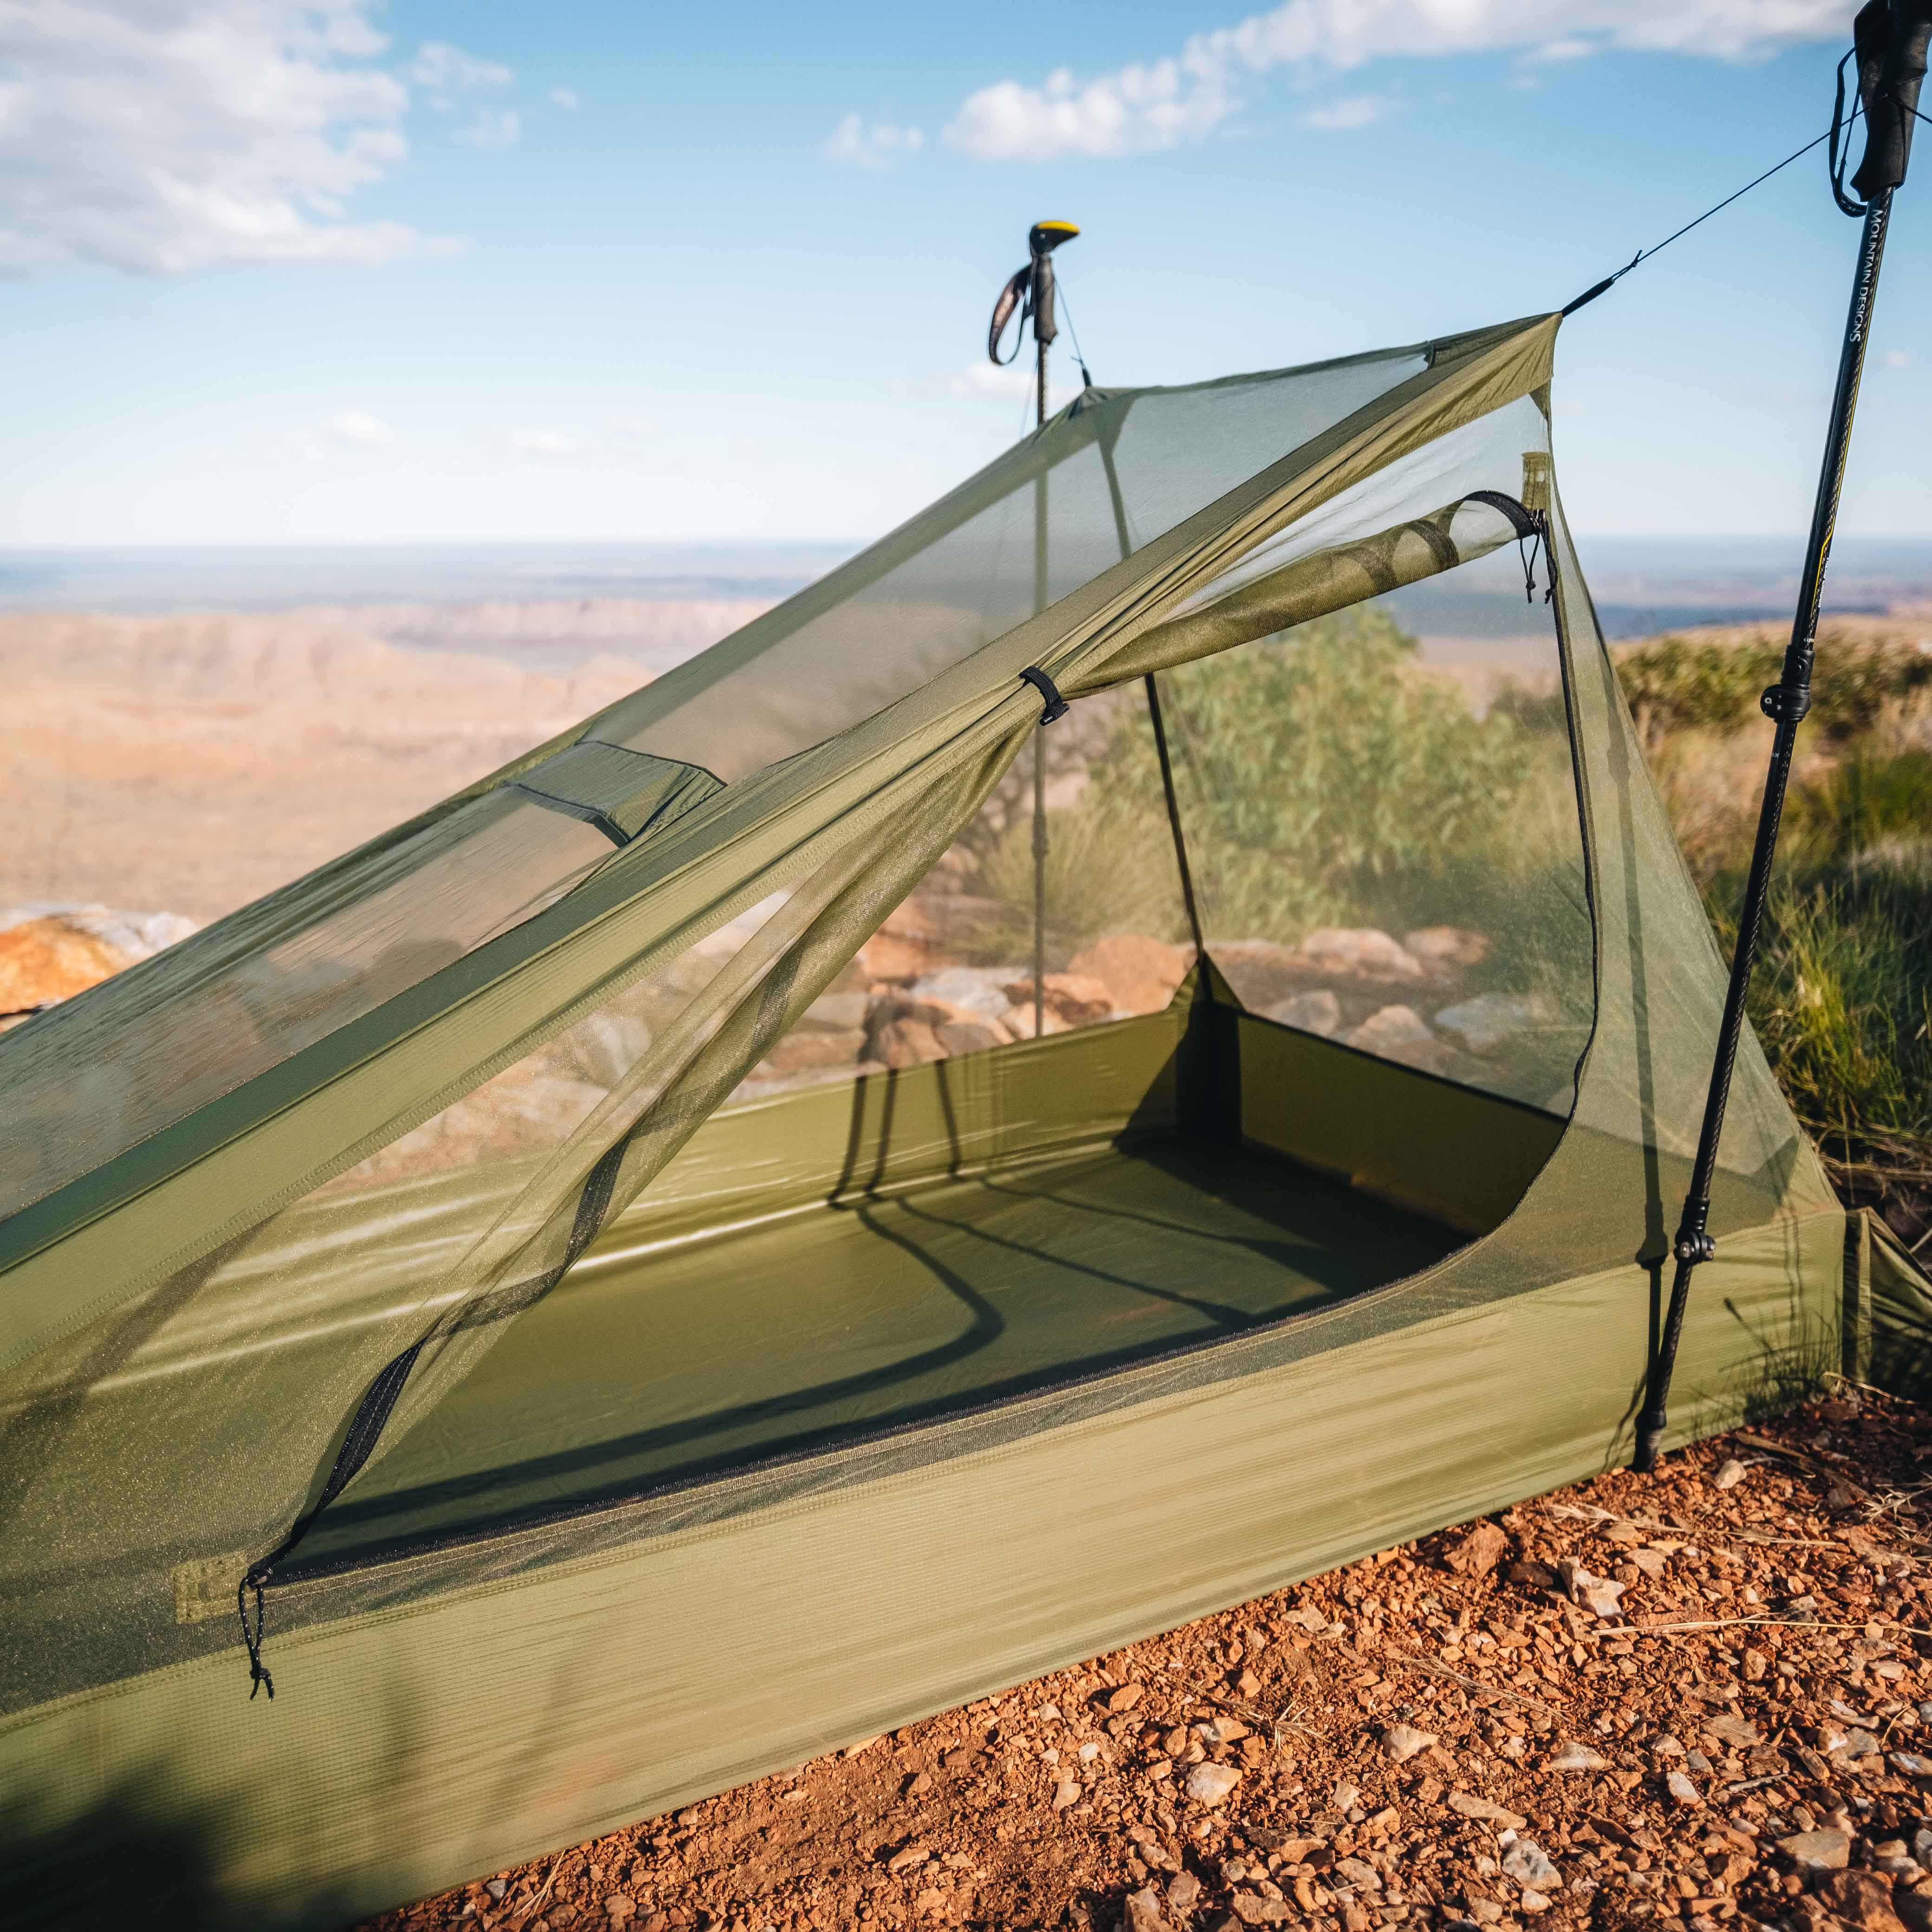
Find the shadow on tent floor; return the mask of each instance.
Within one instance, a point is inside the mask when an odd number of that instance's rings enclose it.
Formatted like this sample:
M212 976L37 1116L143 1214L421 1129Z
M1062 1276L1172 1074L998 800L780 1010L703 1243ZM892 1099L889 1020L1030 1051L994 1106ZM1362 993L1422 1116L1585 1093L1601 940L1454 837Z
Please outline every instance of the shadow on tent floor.
M370 1470L366 1487L328 1513L304 1545L301 1565L373 1556L396 1542L487 1530L559 1508L628 1495L1121 1366L1174 1346L1333 1303L1422 1270L1467 1238L1252 1145L1228 1146L1174 1135L963 1178L943 1178L914 1191L758 1226L589 1270L524 1316L474 1373Z

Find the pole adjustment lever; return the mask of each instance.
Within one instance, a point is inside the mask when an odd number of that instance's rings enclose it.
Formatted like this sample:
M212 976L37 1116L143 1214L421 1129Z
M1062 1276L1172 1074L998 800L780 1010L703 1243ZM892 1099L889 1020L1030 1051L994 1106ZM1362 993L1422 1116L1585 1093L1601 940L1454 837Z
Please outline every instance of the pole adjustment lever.
M1788 719L1794 724L1802 722L1811 707L1812 697L1808 688L1790 688L1780 684L1768 687L1760 694L1760 706L1765 716L1776 723Z

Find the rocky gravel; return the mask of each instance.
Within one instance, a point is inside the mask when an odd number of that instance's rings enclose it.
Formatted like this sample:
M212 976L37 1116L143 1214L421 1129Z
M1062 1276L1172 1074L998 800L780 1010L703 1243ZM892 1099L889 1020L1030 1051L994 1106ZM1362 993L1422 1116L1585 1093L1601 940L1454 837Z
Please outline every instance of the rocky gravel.
M1869 1390L1844 1390L1771 1424L1672 1456L1652 1478L1620 1470L1313 1580L381 1918L382 1932L471 1925L518 1932L827 1932L845 1928L1096 1928L1101 1932L1224 1932L1274 1924L1313 1932L1588 1928L1932 1932L1932 1547L1921 1504L1932 1496L1932 1413Z

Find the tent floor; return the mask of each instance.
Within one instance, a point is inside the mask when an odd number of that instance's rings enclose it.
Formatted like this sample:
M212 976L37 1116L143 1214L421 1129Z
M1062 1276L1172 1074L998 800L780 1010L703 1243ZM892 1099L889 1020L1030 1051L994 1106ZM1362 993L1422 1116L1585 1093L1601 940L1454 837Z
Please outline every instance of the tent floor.
M1345 1298L1418 1271L1463 1244L1467 1238L1259 1148L1168 1135L959 1178L646 1252L602 1258L520 1318L470 1378L393 1447L315 1527L296 1565L372 1557L400 1542L487 1531L559 1508L614 1498L1028 1391Z

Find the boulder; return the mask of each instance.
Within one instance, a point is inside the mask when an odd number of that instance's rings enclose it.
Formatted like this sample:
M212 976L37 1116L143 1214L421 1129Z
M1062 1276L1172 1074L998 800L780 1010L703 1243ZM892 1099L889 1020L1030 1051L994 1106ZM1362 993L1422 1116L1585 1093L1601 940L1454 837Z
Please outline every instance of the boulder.
M889 1069L902 1070L946 1058L946 1053L932 1024L921 1018L903 1018L891 1020L878 1031L873 1040L870 1054Z
M933 1030L940 1046L948 1056L983 1051L1006 1042L1004 1032L993 1024L981 1022L953 1020L940 1022Z
M1015 976L1016 968L979 968L953 966L920 977L905 989L911 1000L943 1003L955 1017L977 1016L989 1021L999 1018L1011 1004L1002 987Z
M1327 988L1294 994L1264 1010L1263 1017L1324 1037L1331 1037L1340 1030L1342 1022L1342 1010L1336 994Z
M1400 1004L1382 1006L1343 1037L1346 1043L1365 1052L1432 1072L1440 1071L1448 1060L1448 1051L1419 1016L1411 1006Z
M1114 1010L1112 992L1105 982L1088 975L1070 973L1048 973L1042 982L1046 1009L1072 1028L1107 1020ZM1029 1016L1034 1001L1034 983L1030 976L1008 983L1003 990L1012 1005L1028 1010Z
M1308 962L1294 948L1270 941L1254 939L1208 941L1208 956L1248 1009L1259 1012L1309 987L1314 976Z
M1450 926L1435 926L1404 934L1402 944L1406 950L1435 971L1466 970L1482 964L1491 950L1490 940L1482 934Z
M1192 950L1165 943L1140 934L1122 934L1106 937L1074 956L1069 965L1070 974L1094 980L1108 988L1113 1011L1136 1014L1159 1011L1168 1004L1192 963Z
M0 931L0 1014L13 1015L59 1002L118 973L134 962L135 956L59 917L28 919Z
M1423 962L1388 934L1375 928L1318 928L1305 935L1297 950L1308 968L1324 974L1388 982L1421 981L1429 976Z
M776 1042L760 1070L781 1076L838 1065L854 1066L865 1052L868 1036L863 1028L854 1028L837 1030L796 1027Z
M866 989L823 993L808 1006L798 1022L799 1027L838 1030L864 1027L871 999Z
M1548 1016L1546 1004L1535 996L1490 992L1437 1011L1433 1024L1475 1054L1486 1054L1514 1035L1537 1024Z

